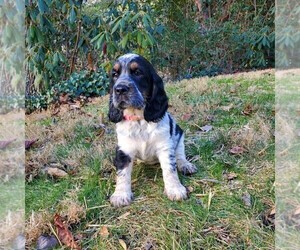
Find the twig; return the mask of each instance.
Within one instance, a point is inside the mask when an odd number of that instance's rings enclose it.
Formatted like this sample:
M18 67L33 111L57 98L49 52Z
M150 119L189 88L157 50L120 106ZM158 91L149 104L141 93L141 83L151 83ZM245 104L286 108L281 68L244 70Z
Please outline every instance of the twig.
M51 224L52 223L48 223L49 226L53 234L54 234L58 241L61 247L62 246L63 246L59 238Z

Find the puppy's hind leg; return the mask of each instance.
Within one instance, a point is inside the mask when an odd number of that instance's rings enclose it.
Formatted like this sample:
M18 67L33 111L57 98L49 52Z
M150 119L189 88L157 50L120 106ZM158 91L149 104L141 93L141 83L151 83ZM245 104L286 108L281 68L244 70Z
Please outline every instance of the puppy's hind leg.
M179 171L183 173L184 175L188 175L193 174L197 172L197 170L196 166L191 163L186 159L184 141L184 134L182 134L180 138L175 152L176 154L177 167Z

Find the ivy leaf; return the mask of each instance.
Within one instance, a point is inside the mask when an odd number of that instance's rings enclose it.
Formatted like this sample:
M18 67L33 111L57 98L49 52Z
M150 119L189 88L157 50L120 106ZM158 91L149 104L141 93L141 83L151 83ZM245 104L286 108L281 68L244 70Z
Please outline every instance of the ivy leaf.
M75 9L76 8L72 7L69 18L70 23L73 24L74 23L76 19L76 14Z

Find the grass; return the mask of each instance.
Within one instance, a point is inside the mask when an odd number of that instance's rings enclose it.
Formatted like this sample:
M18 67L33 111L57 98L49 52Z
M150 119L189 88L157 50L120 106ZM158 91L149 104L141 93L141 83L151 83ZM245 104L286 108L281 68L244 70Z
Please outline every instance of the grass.
M300 243L299 235L300 223L299 216L300 200L299 191L300 185L299 162L299 128L300 124L299 115L299 103L300 99L298 94L300 78L298 69L290 69L292 70L278 71L276 73L276 152L276 211L277 215L276 234L276 242L279 249L299 249Z
M27 126L26 130L27 138L39 138L38 142L26 155L27 172L26 195L27 243L33 249L37 237L42 233L51 233L49 223L53 223L53 215L58 212L69 222L73 235L81 235L80 245L85 249L123 249L119 241L124 242L129 249L274 249L274 230L262 223L261 216L274 206L274 101L274 71L269 70L231 75L185 80L167 85L166 89L170 99L170 111L184 130L187 157L198 167L198 173L190 177L180 175L181 182L191 190L189 200L178 202L171 202L163 194L162 174L159 166L149 166L135 163L132 181L135 200L131 206L115 209L110 205L108 200L114 189L115 181L115 170L112 162L116 141L114 127L106 118L108 97L99 98L77 110L69 110L63 106L57 115L51 116L51 111L31 114L26 119ZM51 166L52 163L70 174L61 180L43 174L43 168ZM241 146L245 149L242 154L232 154L228 151L235 146ZM247 206L242 197L246 192L251 198L251 205ZM213 129L204 133L200 128L205 125L212 125ZM104 227L108 230L108 235L101 234ZM228 180L228 174L233 174L233 178ZM105 129L98 124L105 123Z

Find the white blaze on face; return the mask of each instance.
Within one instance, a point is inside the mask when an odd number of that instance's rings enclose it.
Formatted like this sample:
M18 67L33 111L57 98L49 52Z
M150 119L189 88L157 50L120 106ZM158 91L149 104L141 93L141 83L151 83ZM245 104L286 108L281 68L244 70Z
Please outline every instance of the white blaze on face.
M138 54L130 53L124 55L120 57L119 56L119 60L130 60L139 56Z

